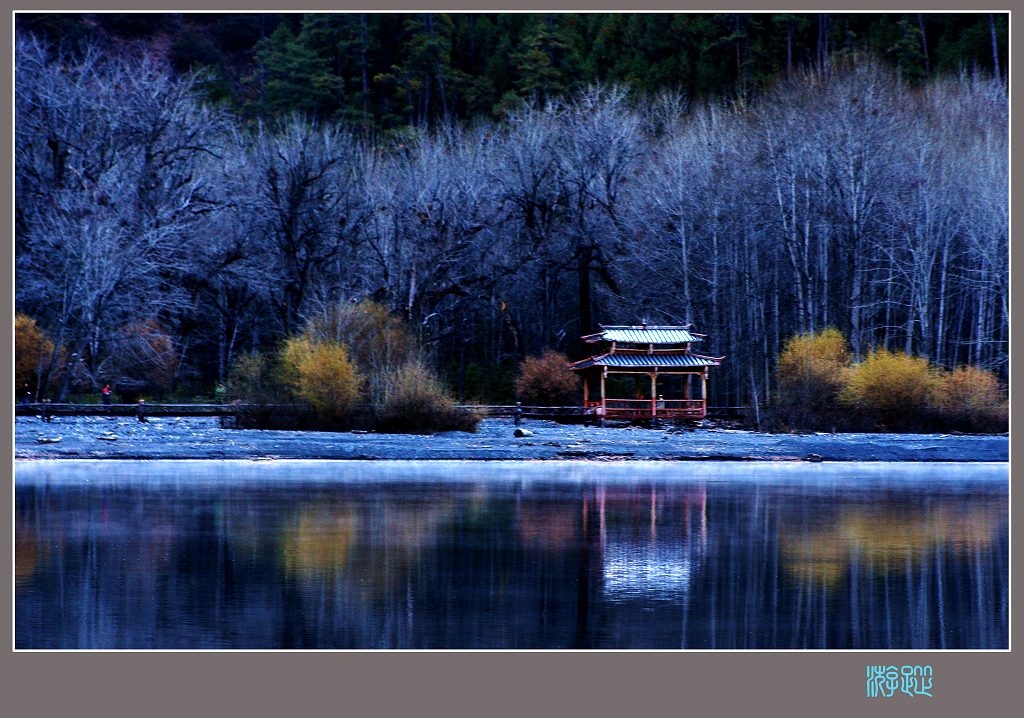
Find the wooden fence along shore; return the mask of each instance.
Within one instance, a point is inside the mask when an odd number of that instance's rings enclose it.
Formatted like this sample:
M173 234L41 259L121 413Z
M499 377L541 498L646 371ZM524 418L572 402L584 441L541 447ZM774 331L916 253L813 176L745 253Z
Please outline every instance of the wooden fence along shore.
M156 403L114 404L29 403L16 405L15 416L38 416L43 418L77 416L133 416L142 421L149 417L191 417L195 416L232 417L248 414L261 414L271 411L280 414L306 414L311 410L302 404L286 404L280 405L232 403L226 404L162 404ZM512 418L551 419L559 418L582 419L590 413L581 406L563 406L559 407L506 405L459 405L462 409L474 411L488 418ZM707 417L721 419L740 419L745 416L746 407L708 407Z

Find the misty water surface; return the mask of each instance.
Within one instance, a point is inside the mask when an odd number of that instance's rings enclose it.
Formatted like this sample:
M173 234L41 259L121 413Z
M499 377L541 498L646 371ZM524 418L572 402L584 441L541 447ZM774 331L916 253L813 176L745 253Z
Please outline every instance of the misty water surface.
M21 648L541 648L545 649L1006 648L1008 637L1008 470L1006 464L764 464L733 462L214 462L56 461L16 465L16 647Z

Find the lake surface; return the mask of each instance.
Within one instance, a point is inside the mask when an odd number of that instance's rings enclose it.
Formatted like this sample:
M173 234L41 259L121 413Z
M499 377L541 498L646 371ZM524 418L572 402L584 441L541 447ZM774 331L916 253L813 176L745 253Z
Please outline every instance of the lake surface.
M15 642L17 648L116 649L356 648L361 649L544 649L1007 648L1008 638L1008 468L1005 463L967 464L676 462L582 462L66 461L18 462L15 492Z

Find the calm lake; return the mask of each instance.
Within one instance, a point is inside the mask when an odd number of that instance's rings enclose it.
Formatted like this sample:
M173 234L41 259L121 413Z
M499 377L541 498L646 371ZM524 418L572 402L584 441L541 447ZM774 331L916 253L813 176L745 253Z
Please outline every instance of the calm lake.
M114 649L358 648L363 649L542 649L1007 648L1008 639L1008 464L633 462L62 461L17 462L15 494L15 642L17 648Z

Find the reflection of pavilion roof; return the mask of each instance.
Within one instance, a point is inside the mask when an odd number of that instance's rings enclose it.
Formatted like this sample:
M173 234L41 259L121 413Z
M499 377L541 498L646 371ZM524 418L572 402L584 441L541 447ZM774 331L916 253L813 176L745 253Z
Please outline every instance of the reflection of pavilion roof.
M674 326L601 326L603 331L583 337L585 341L593 343L602 341L647 344L677 344L697 342L703 341L703 335L694 334L682 327Z
M698 367L719 366L721 359L692 354L622 354L617 353L596 356L573 363L570 368L576 370L583 369L593 366L628 367Z
M692 574L696 569L686 545L681 543L651 545L632 542L609 541L602 553L603 593L606 599L623 601L634 599L678 599L689 591Z

